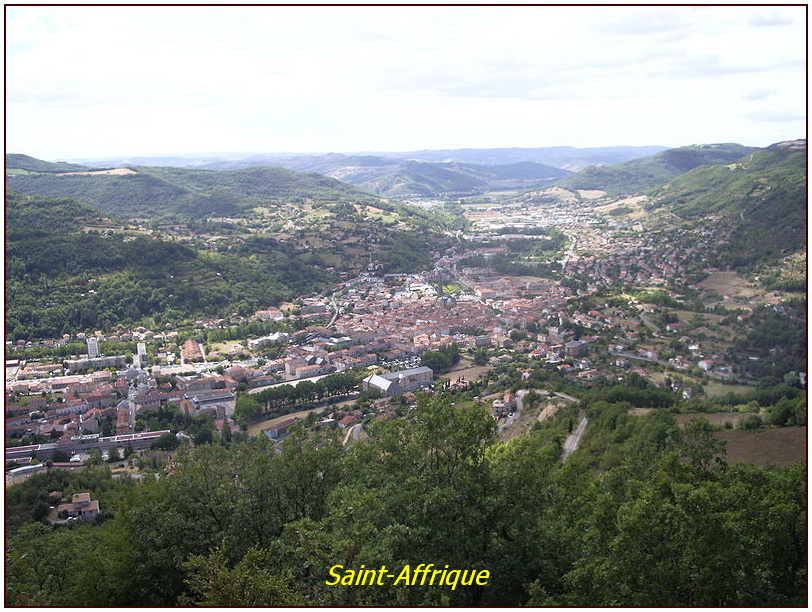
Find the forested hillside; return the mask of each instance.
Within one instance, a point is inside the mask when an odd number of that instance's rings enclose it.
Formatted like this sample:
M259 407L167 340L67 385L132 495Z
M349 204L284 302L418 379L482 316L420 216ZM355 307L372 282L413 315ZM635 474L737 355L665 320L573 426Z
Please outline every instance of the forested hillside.
M485 407L472 405L469 398L423 397L412 413L374 424L370 439L343 448L335 431L293 432L278 455L264 436L246 441L207 444L180 451L157 479L112 479L104 466L77 473L58 471L32 477L6 491L6 603L10 605L83 606L252 605L361 606L365 605L434 606L804 606L806 595L806 476L803 462L783 469L725 464L722 444L705 420L678 429L670 409L660 407L647 416L630 416L628 399L650 405L642 389L615 387L590 396L510 442L497 442L494 422ZM353 586L335 581L329 571L387 568L393 574L428 562L439 568L488 570L487 584L452 588L426 584ZM85 490L100 501L103 521L55 529L43 524L51 490L67 495ZM590 418L583 448L561 464L562 442L580 410ZM773 399L805 414L805 394L787 388Z
M132 168L132 174L57 174L49 173L12 175L7 177L8 187L25 193L74 198L89 204L105 214L124 218L171 219L189 220L212 216L244 216L251 207L273 205L288 201L301 202L305 200L332 202L348 201L373 203L378 200L346 184L320 175L299 173L272 167L252 168L229 171L220 171L138 166Z
M638 194L659 187L680 175L699 166L725 164L733 162L758 149L735 144L710 144L689 146L666 150L645 158L637 159L613 166L591 166L557 183L557 185L566 189L601 190L613 196Z
M648 208L652 210L662 209L688 220L716 218L728 228L730 245L725 249L726 262L735 267L752 266L757 263L778 259L805 248L806 242L807 192L806 167L807 156L806 141L793 141L773 145L749 154L727 164L700 167L677 178L653 193Z
M431 249L439 248L449 240L428 226L439 222L416 209L397 206L385 213L397 227L387 226L380 217L364 217L351 205L325 205L312 211L320 216L296 237L283 239L244 228L237 233L223 226L188 230L192 237L197 232L201 239L159 237L135 226L124 228L87 205L66 198L52 199L9 191L6 197L6 331L10 339L52 337L82 329L103 328L146 322L153 324L175 323L203 316L221 316L236 312L243 316L300 295L329 288L343 271L356 274L373 260L382 271L415 271L432 267ZM213 247L207 236L219 233L222 239ZM304 211L295 209L296 218L303 218Z

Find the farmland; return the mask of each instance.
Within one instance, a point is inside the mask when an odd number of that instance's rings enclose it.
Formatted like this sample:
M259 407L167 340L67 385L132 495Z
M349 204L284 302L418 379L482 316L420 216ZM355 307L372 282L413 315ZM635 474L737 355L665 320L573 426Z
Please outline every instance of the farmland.
M726 457L729 464L741 462L764 466L773 466L784 467L806 460L807 452L807 427L788 427L762 430L753 432L736 430L719 431L715 434L717 438L727 441L726 450Z

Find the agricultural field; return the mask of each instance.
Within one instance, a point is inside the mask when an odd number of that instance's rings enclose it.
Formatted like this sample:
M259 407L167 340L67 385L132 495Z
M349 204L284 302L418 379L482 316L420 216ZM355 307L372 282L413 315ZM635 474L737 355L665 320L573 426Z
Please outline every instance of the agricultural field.
M711 274L696 285L701 289L723 296L748 299L758 295L758 290L754 288L752 284L735 272L731 271L719 271Z
M764 466L773 466L784 467L799 462L805 461L807 456L807 427L785 427L755 431L727 430L716 432L715 437L727 441L726 451L726 457L729 464L741 462Z

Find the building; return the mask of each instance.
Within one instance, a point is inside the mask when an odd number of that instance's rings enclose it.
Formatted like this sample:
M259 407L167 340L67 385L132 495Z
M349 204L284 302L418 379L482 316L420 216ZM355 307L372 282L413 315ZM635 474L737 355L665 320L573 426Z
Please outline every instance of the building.
M116 356L89 358L91 357L74 360L66 360L64 364L67 370L72 373L92 369L99 369L112 367L119 369L125 366L125 355Z
M294 417L283 421L264 430L263 433L269 438L274 441L279 439L283 436L287 434L289 430L297 421Z
M406 370L398 371L382 375L372 375L364 379L363 384L363 390L376 389L385 395L391 397L398 396L408 391L430 386L433 381L433 369L424 366Z
M73 494L71 503L65 503L59 504L56 508L56 520L50 520L51 524L62 524L67 521L79 519L86 521L92 521L98 516L99 510L99 502L90 500L90 493L86 492Z
M137 352L133 360L133 368L145 369L149 365L148 360L146 345L144 342L138 342L137 345Z
M90 337L86 340L88 351L88 357L91 359L97 358L101 356L98 338L94 337Z

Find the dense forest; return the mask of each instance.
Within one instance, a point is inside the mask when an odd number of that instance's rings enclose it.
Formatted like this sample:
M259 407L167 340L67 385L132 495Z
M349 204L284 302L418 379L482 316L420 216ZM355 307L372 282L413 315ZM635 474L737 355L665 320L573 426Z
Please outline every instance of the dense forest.
M351 605L803 606L806 598L806 464L772 469L725 462L723 445L706 421L691 421L683 430L674 423L675 397L657 399L661 407L645 416L628 416L631 406L653 403L645 388L620 387L591 391L584 399L506 443L499 441L489 411L459 395L422 397L414 410L370 425L371 439L344 448L333 430L292 432L278 455L264 437L231 443L225 439L178 450L158 479L112 479L106 466L75 473L49 471L6 490L6 603L12 605L92 606L129 605ZM422 564L489 571L488 584L459 587L327 585L333 565L354 570L385 566L395 572ZM67 495L85 490L100 501L103 521L55 529L43 523L51 490ZM787 388L757 394L772 414L805 415L805 393ZM562 464L562 443L573 423L585 414L590 424L581 448Z

